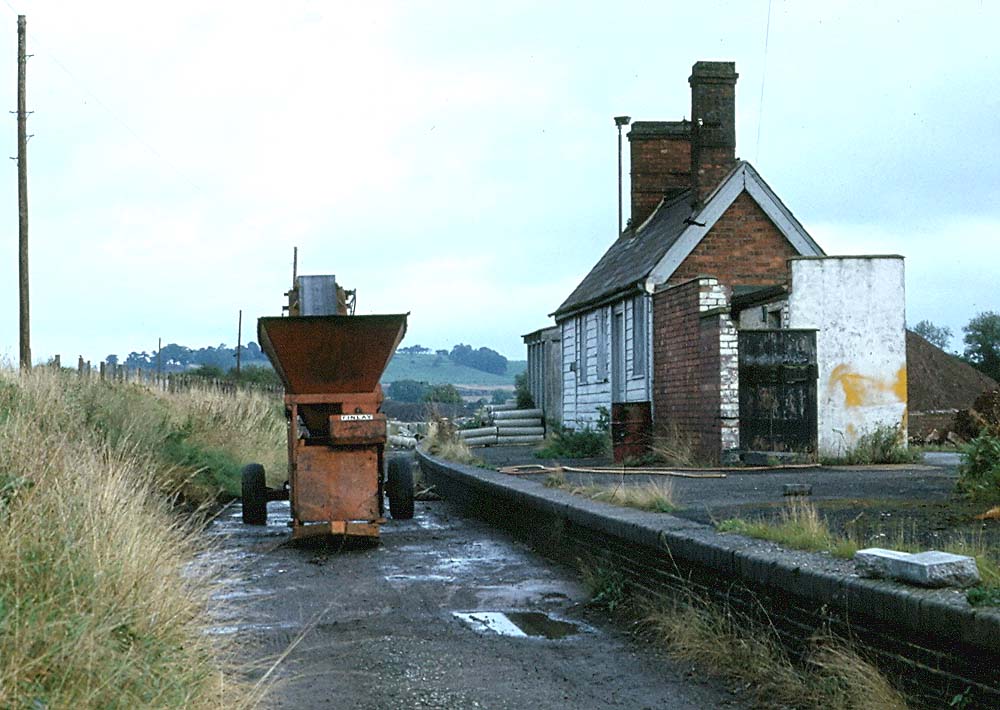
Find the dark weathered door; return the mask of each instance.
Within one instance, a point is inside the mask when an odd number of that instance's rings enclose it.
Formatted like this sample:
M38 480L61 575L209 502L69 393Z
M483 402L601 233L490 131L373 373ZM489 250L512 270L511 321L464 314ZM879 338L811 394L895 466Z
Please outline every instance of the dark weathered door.
M619 308L613 311L612 316L611 352L612 362L612 370L611 375L613 396L612 401L616 403L626 401L626 378L625 367L626 363L625 350L625 328L623 311Z
M817 397L816 330L748 330L739 332L739 381L740 445L742 450L815 453L817 442Z

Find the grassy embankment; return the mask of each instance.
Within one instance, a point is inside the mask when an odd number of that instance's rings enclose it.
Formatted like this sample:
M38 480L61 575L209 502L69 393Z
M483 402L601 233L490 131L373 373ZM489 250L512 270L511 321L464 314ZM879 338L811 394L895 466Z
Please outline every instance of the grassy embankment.
M25 374L0 369L0 707L239 707L253 704L256 691L240 679L232 659L217 637L206 634L208 601L214 584L213 573L191 563L204 546L198 535L198 516L183 516L172 503L180 497L195 505L236 491L235 475L242 461L259 460L274 467L284 460L284 425L274 400L247 393L234 397L196 391L175 395L154 393L134 385L108 384L46 370Z

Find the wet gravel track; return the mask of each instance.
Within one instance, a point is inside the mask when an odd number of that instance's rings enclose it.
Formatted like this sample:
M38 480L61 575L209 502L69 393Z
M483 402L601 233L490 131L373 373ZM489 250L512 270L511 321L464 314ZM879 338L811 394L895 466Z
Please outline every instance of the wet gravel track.
M384 524L380 546L297 546L288 543L287 503L270 503L268 527L243 526L238 502L224 511L207 531L221 543L211 557L224 568L225 583L217 596L213 632L234 638L243 657L259 664L251 675L258 678L291 644L297 644L272 674L277 679L264 705L277 708L347 707L365 709L400 708L695 708L746 707L725 685L670 659L652 645L627 635L597 611L585 605L586 594L574 570L557 566L504 534L460 515L445 502L418 502L415 519ZM484 612L525 612L507 617Z

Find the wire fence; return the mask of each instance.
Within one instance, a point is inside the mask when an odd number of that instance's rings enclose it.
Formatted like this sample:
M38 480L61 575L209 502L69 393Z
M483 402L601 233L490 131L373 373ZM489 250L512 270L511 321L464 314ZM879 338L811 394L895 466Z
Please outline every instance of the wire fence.
M208 388L227 393L233 393L243 390L252 390L279 395L284 395L284 389L279 385L256 382L207 377L181 372L170 372L164 373L153 369L131 368L123 364L102 362L92 365L91 361L78 358L77 369L63 368L60 355L56 355L48 365L54 368L76 372L78 376L105 381L140 384L156 390L167 392L176 392L187 391L193 388Z

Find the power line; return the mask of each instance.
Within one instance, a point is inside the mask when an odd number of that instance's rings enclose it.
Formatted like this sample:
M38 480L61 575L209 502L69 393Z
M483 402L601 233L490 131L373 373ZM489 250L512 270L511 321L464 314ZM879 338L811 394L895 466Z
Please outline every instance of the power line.
M759 150L761 131L763 105L766 74L767 59L771 10L771 0L768 0L768 9L766 25L761 86L759 105L758 121L754 163L758 162L759 158Z

